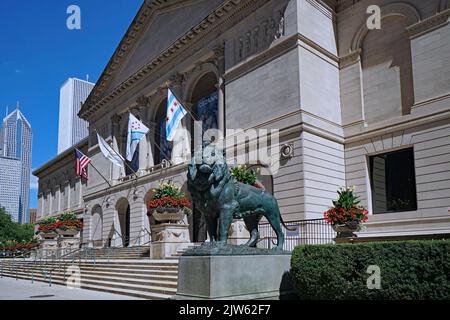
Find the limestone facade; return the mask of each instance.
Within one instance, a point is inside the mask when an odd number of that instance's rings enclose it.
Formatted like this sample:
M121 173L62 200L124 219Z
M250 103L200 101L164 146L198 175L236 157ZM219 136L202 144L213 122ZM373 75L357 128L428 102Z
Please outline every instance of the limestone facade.
M161 180L171 180L186 189L186 163L169 166L161 165L159 122L165 117L165 100L168 85L194 114L200 98L218 92L218 127L226 132L232 129L279 129L280 146L291 146L293 153L279 159L280 169L264 182L277 198L285 221L321 218L335 197L337 188L343 185L356 185L363 204L373 213L370 157L407 148L413 148L416 197L416 210L371 214L366 233L371 235L445 233L450 232L450 1L395 0L184 0L150 1L146 0L78 116L89 122L90 134L85 146L87 154L110 183L111 188L96 171L90 169L88 182L72 192L62 191L61 183L74 178L62 178L71 164L68 154L60 156L34 173L40 178L38 215L54 214L66 207L79 208L84 220L83 243L98 246L143 244L149 241L146 203ZM140 143L137 179L107 161L99 151L96 130L124 155L129 111L151 128L146 140ZM376 4L381 8L381 30L368 30L366 23L368 6ZM189 218L191 241L201 241L199 218L195 214ZM193 132L192 121L187 122L188 131ZM124 234L130 238L125 244Z

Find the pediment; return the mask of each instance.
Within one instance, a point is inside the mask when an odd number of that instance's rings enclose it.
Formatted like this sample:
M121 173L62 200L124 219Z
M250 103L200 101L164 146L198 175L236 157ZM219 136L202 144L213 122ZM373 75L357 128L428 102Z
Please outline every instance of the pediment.
M106 91L109 91L126 80L144 66L150 62L180 37L193 27L198 24L216 8L225 1L223 0L179 0L175 1L168 1L166 4L159 7L154 11L144 31L134 45L132 50L113 78Z

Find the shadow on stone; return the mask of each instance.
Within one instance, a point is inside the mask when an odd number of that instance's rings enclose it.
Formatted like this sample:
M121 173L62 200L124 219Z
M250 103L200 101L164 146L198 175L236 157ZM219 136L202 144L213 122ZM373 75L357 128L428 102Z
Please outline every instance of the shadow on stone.
M292 277L290 271L287 271L283 274L280 286L280 293L279 300L298 300L299 298L294 288Z

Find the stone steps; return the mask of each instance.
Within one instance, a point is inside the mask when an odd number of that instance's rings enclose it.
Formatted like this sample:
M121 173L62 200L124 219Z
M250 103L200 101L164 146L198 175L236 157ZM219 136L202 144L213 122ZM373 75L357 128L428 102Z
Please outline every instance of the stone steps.
M153 299L168 299L175 295L177 290L178 268L178 260L161 260L111 261L101 260L96 262L90 261L81 261L80 265L76 260L74 266L80 267L81 277L81 288L85 289L126 295L138 298ZM66 285L65 280L65 275L64 262L24 261L10 261L4 262L0 260L0 263L4 263L7 267L3 268L3 276L25 280L29 280L33 279L39 282L48 282L48 278L46 279L43 271L51 271L52 284L57 285ZM71 265L67 262L66 267Z

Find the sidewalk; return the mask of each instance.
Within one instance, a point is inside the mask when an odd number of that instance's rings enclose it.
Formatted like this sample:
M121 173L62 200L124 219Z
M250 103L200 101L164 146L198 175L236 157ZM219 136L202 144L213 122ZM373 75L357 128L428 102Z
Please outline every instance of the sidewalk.
M47 284L40 282L31 283L31 281L20 280L16 281L15 279L7 278L0 278L0 300L140 300L140 299L127 296L105 293L97 291L78 289L68 289L67 287L54 285L51 287Z

